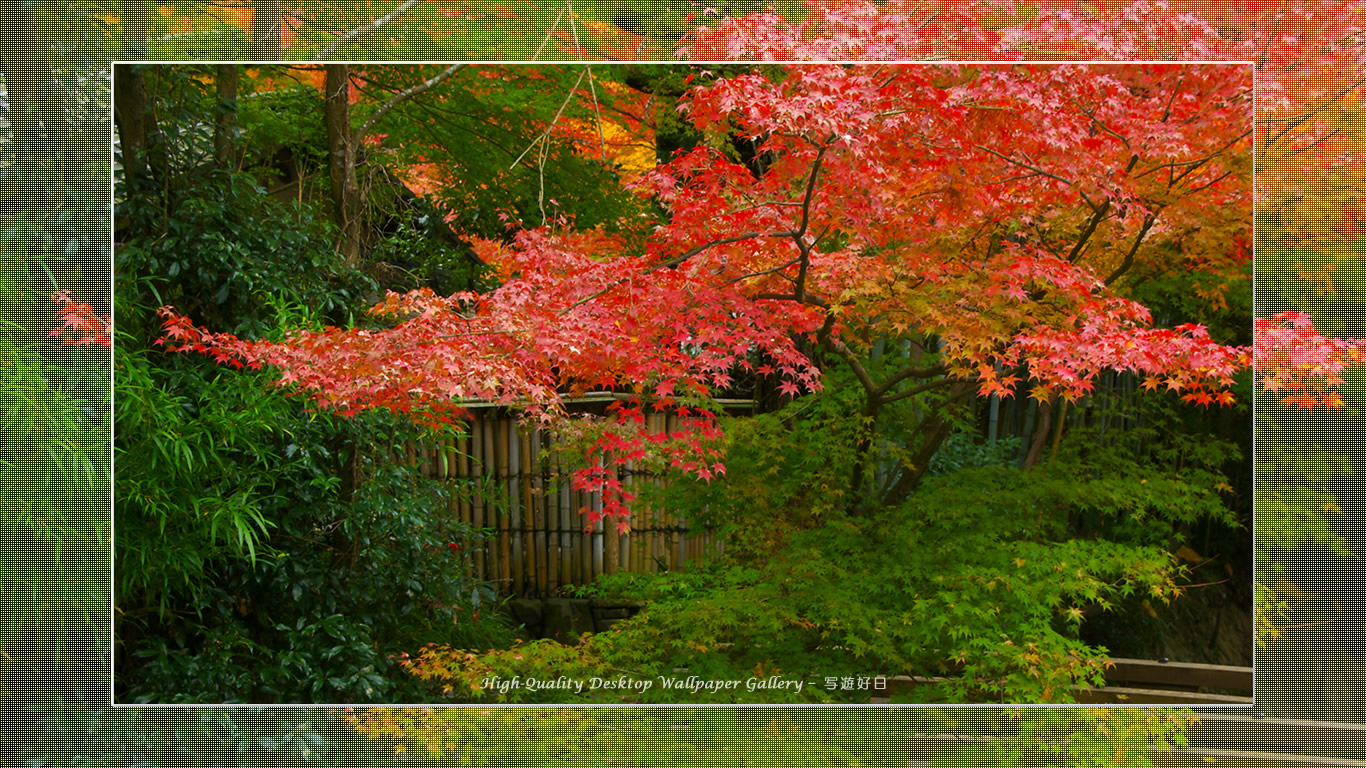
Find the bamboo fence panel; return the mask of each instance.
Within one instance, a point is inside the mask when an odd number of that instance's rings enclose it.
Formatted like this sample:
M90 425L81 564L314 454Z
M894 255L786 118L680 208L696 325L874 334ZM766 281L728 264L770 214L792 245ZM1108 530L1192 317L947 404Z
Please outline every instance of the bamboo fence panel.
M471 551L471 575L491 583L504 595L545 596L561 593L565 587L588 584L602 573L653 571L682 568L720 551L707 530L689 530L675 513L637 510L626 533L619 532L616 520L601 520L587 528L583 508L602 513L603 497L571 488L572 466L550 431L517 423L516 417L488 410L471 419L466 435L398 446L396 461L419 469L423 476L446 483L452 491L444 512L448 519L484 531L488 537ZM615 467L627 491L638 494L649 486L664 488L664 480L631 462ZM678 429L677 418L649 413L644 427L654 433Z

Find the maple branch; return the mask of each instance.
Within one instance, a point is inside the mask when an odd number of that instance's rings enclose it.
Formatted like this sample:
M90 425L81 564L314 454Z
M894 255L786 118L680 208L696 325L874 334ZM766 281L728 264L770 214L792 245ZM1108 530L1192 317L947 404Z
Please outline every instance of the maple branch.
M438 74L422 82L399 93L379 107L352 135L352 144L359 145L363 139L384 116L396 106L436 86L464 67L468 64L453 64Z
M617 279L603 288L575 302L569 306L557 312L557 316L563 316L571 311L604 295L616 287L630 280L628 277Z
M732 279L722 285L730 285L750 278L757 277L780 272L800 262L802 257L800 257L779 266L769 269L746 274ZM794 300L800 300L800 297L794 295L790 297Z
M1074 182L1029 164L1020 161L988 147L978 144L973 144L976 148L989 153L1010 163L1034 172L1039 175L1054 179L1070 186L1075 186Z
M1216 184L1229 176L1233 175L1234 171L1228 171L1202 185L1190 188L1188 191L1189 194L1195 194Z
M930 460L951 432L951 420L944 417L944 412L973 391L968 380L946 378L939 381L951 384L951 391L939 410L932 411L917 427L916 432L923 437L919 449L904 470L880 495L882 504L895 505L905 500L915 489L928 471Z
M831 305L825 301L808 293L803 296L800 300L793 294L761 293L749 297L754 300L767 300L798 301L803 304L829 310ZM830 316L831 321L834 316Z
M824 155L834 138L834 135L819 146L818 150L808 177L806 187L801 205L801 222L793 234L794 238L800 238L804 236L809 225L810 205L819 174Z
M558 15L556 19L547 30L546 34L537 50L530 59L533 61L538 60L545 47L549 42L555 30L563 19L566 11L566 7L561 7Z
M1185 69L1178 72L1177 81L1173 87L1171 94L1159 122L1166 123L1170 117L1173 104L1178 93L1185 76Z
M532 141L528 146L512 163L509 168L515 167L532 149L542 142L547 140L551 132L557 124L560 117L577 90L588 70L586 67L570 90L546 129L542 134Z
M1184 166L1185 170L1173 176L1169 184L1169 188L1203 166L1208 164L1245 138L1252 134L1253 130L1249 129L1228 142L1223 146L1203 158L1191 161L1167 163L1152 170L1158 170L1162 168L1174 168ZM1145 172L1140 177L1149 173Z
M749 232L734 236L711 241L694 247L678 257L661 262L647 270L646 275L663 268L675 267L685 262L704 251L715 246L763 237L791 237L793 233L789 232L777 232L767 233Z
M873 394L875 397L882 398L897 384L908 378L925 378L947 374L947 368L941 364L929 367L920 367L906 366L889 377ZM890 399L883 399L882 402L890 402L894 399L899 399L900 395Z
M879 398L879 404L887 404L911 397L934 389L951 385L960 381L960 380L948 378L942 378L925 382L892 395Z
M1090 118L1091 122L1103 131L1116 138L1123 143L1127 149L1131 146L1128 138L1118 133L1096 117L1095 118L1094 109L1088 109L1084 107L1075 99L1070 99L1078 108L1085 115Z
M340 47L363 35L368 34L392 21L420 3L423 0L406 0L401 5L389 13L341 36L319 51L313 60L318 61L326 60Z
M1086 245L1097 229L1100 224L1106 217L1112 205L1112 199L1108 198L1098 207L1093 207L1093 214L1085 229L1068 255L1066 259L1069 263L1075 263Z
M1145 221L1132 246L1126 254L1122 263L1109 276L1104 279L1103 284L1107 287L1124 274L1132 267L1137 252L1141 244L1160 214L1162 207L1160 206L1146 217Z
M1284 12L1276 14L1273 18L1274 25L1266 38L1256 66L1257 71L1263 69L1266 65L1269 55L1269 50L1273 40L1277 37L1284 15ZM1288 9L1290 0L1286 0L1283 7Z
M809 269L810 248L803 242L810 222L810 208L824 155L829 147L838 136L833 134L820 144L808 176L806 187L801 205L801 218L799 226L792 236L799 250L799 272L795 282L794 292L798 301L802 300L805 293L805 284Z
M1366 83L1366 77L1357 80L1324 101L1316 107L1307 112L1282 118L1265 118L1259 121L1265 123L1286 122L1286 127L1274 135L1269 134L1263 148L1269 148L1273 143L1311 119L1321 112L1330 108L1349 93Z
M861 363L858 357L842 340L827 338L827 343L851 368L869 396L870 403L877 403L876 393L878 389L865 368Z
M1186 161L1173 161L1156 165L1135 176L1135 180L1163 170L1169 171L1169 179L1167 183L1167 190L1171 189L1180 181L1201 168L1207 165L1242 140L1252 134L1253 130L1249 129L1228 142L1223 146L1204 157ZM1180 173L1174 173L1176 168L1184 168ZM1129 168L1132 169L1135 162L1131 161Z
M1328 133L1303 146L1291 150L1286 153L1284 157L1293 157L1302 153L1310 150L1337 135L1341 132L1341 129L1336 128Z

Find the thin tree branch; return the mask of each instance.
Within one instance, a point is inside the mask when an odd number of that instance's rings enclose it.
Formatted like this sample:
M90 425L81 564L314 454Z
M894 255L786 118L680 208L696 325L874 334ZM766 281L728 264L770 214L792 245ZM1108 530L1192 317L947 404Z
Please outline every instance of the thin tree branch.
M645 272L648 274L663 268L675 267L687 261L696 255L710 248L720 245L763 237L790 237L792 232L774 232L768 233L748 232L743 234L711 241L694 247L681 255L655 265Z
M1093 235L1102 221L1106 218L1112 205L1112 199L1108 198L1098 207L1093 209L1093 214L1085 229L1068 255L1066 260L1070 263L1075 263L1087 243Z
M1189 193L1192 194L1197 193L1214 185L1226 178L1233 175L1234 171L1228 171L1206 183L1189 189Z
M576 92L584 77L588 72L587 68L580 75L562 103L544 132L533 141L511 164L509 168L515 167L532 149L542 142L547 141L551 132L557 124L560 117Z
M401 5L389 13L349 32L344 34L325 47L314 58L315 62L328 59L337 49L359 37L370 33L389 23L419 4L423 0L406 0Z
M800 253L800 264L794 292L800 302L805 292L805 284L809 268L810 249L803 241L810 223L810 207L819 175L823 157L830 144L836 137L832 135L819 148L809 174L801 206L801 220L793 236Z
M1010 163L1063 183L1069 186L1075 186L1073 182L1065 178L1061 177L1037 167L1015 159L1002 153L985 146L978 144L974 144L975 148L985 151Z
M879 404L886 404L911 397L934 389L951 385L958 382L960 380L946 378L924 382L920 384L892 395L879 397Z
M452 64L440 73L398 94L381 105L360 127L353 135L352 142L358 146L363 139L376 124L391 110L397 105L434 87L468 64Z
M748 279L776 273L780 272L800 262L800 257L781 265L773 268L752 273L748 273L732 279L726 282L725 285L730 285ZM796 295L792 295L793 300L799 299Z
M886 395L895 385L908 378L924 378L946 374L948 369L942 365L927 367L906 366L889 377L872 395L880 398Z

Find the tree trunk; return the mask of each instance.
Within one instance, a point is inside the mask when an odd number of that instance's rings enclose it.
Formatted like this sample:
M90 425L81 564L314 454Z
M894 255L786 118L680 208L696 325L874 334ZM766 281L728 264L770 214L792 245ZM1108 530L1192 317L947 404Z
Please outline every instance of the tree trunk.
M47 159L61 161L69 155L71 131L63 104L56 91L52 70L47 58L48 37L38 28L30 6L20 2L0 4L0 73L4 79L8 103L8 113L20 176L32 179L31 193L26 199L34 203L46 197L40 160Z
M931 412L922 423L917 431L920 441L915 454L911 460L910 465L881 499L882 506L896 506L905 501L916 489L927 473L931 460L952 431L952 423L947 416L950 409L976 390L970 382L956 382L951 387L943 405Z
M123 64L114 66L114 102L115 120L120 142L121 160L126 184L131 188L147 176L164 179L167 169L167 158L158 136L158 129L149 104L144 65Z
M258 61L278 61L281 57L282 8L279 0L255 0L254 9L251 58Z
M232 64L218 64L216 68L215 80L216 96L218 102L215 114L215 164L219 169L228 170L235 167L236 102L238 89L238 68Z
M849 514L855 514L863 506L862 497L864 476L873 446L877 416L880 409L878 401L870 395L861 416L864 422L855 452L855 460L851 470L850 487L850 498L846 508Z
M1044 448L1049 442L1051 435L1050 431L1052 408L1052 401L1040 403L1038 407L1038 418L1034 430L1032 443L1025 458L1024 469L1029 470L1042 459Z
M123 48L122 57L126 60L142 60L148 57L147 45L148 41L149 18L147 0L123 0L122 4L123 14L122 24L123 38Z
M360 193L356 175L355 148L351 140L349 109L349 72L347 64L326 65L325 113L331 198L334 216L340 233L338 248L348 266L356 267L359 263L361 246Z

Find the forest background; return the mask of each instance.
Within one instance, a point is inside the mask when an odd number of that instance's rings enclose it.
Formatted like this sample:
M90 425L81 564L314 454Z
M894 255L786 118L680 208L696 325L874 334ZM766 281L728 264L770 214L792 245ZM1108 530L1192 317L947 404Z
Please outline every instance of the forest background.
M74 702L83 696L93 703L102 699L97 682L98 676L93 676L84 683L79 682L80 677L71 675L72 669L85 668L96 670L107 664L109 658L100 653L98 642L83 648L81 643L57 643L58 639L72 637L71 627L89 627L94 637L101 637L98 613L89 611L88 606L99 603L99 597L104 588L99 578L94 576L104 555L101 543L107 541L108 531L100 527L98 513L108 479L103 476L99 456L108 452L108 444L91 444L90 435L100 435L100 429L90 429L91 420L102 412L101 404L107 401L108 393L102 386L102 378L98 371L99 350L89 345L62 345L34 346L46 340L46 330L55 327L51 321L44 323L44 306L52 306L46 297L54 291L68 285L75 285L73 292L95 305L86 313L80 305L64 304L68 311L61 317L77 332L71 339L93 338L79 333L90 326L86 323L91 318L109 314L109 308L99 297L107 295L108 287L101 285L98 269L89 269L89 258L103 251L100 216L80 214L84 210L90 210L91 202L81 187L73 187L59 183L62 179L85 178L84 174L103 173L100 169L107 150L96 142L82 141L86 132L74 128L86 124L69 107L76 104L90 111L90 125L108 125L108 119L103 112L109 107L107 91L102 100L93 84L98 70L75 65L78 59L72 52L95 50L112 51L130 39L135 47L139 40L136 24L132 35L104 37L99 26L86 26L90 9L84 9L86 16L75 10L75 16L64 16L40 4L24 7L34 15L26 17L20 14L12 28L24 30L23 24L28 23L27 29L36 32L40 21L43 29L66 35L52 38L60 43L48 49L46 53L57 58L46 61L11 55L7 60L6 80L8 89L12 97L17 93L16 88L37 82L26 104L52 104L53 92L42 77L34 78L35 67L40 70L46 65L53 77L61 76L68 79L54 81L63 84L69 89L64 93L91 94L86 98L62 104L63 109L41 112L42 118L28 120L11 120L14 127L14 147L24 143L29 150L40 141L55 140L70 142L66 146L70 151L56 154L54 160L44 160L52 155L28 151L15 152L16 164L10 167L23 171L13 177L15 185L22 183L21 192L8 197L18 207L18 214L12 220L16 227L25 224L28 228L14 229L16 242L37 243L40 247L32 250L34 257L16 266L14 284L22 300L15 303L16 310L12 324L18 338L15 344L16 359L30 363L14 367L12 374L20 385L12 391L33 393L25 403L25 409L16 408L10 412L16 414L35 412L41 415L43 428L36 430L29 426L6 431L10 440L38 440L40 444L28 442L16 447L11 456L23 456L22 461L32 462L32 457L40 457L51 465L39 465L31 472L24 472L24 485L7 498L16 499L14 516L9 524L16 535L23 534L24 540L46 542L46 548L40 547L38 551L51 552L46 568L40 559L23 557L8 565L7 580L15 585L35 585L41 582L33 575L53 567L74 568L73 575L85 574L85 580L73 579L62 582L62 589L69 590L65 595L52 593L45 580L43 593L28 591L20 603L25 609L6 612L11 618L12 632L10 637L22 638L6 645L7 652L15 662L8 669L11 674L22 676L10 680L37 680L45 673L50 681L64 681L65 693ZM1355 194L1359 198L1359 188L1354 186L1349 173L1344 181L1344 168L1350 169L1353 156L1351 142L1357 138L1353 132L1350 116L1355 94L1355 84L1343 82L1343 87L1324 92L1321 104L1315 101L1315 107L1307 112L1307 117L1295 117L1291 103L1279 104L1279 108L1290 110L1289 128L1273 132L1280 145L1270 141L1269 148L1279 148L1287 154L1281 155L1269 152L1261 159L1268 164L1258 169L1264 173L1282 168L1274 162L1278 157L1286 162L1293 162L1298 169L1306 166L1302 159L1309 155L1315 162L1306 164L1312 170L1323 167L1326 181L1331 179L1333 186L1322 186L1339 196L1327 203L1310 200L1290 189L1280 194L1274 185L1272 201L1281 206L1264 211L1270 218L1262 221L1292 229L1294 233L1276 242L1287 243L1288 252L1279 268L1268 273L1267 280L1259 281L1259 287L1271 291L1259 299L1270 303L1261 305L1275 310L1304 309L1321 310L1312 317L1321 329L1326 327L1330 336L1350 336L1350 326L1335 327L1333 323L1344 323L1346 319L1334 320L1334 310L1346 306L1334 302L1346 301L1343 296L1350 293L1351 280L1349 266L1338 262L1343 242L1349 242L1360 222L1352 206ZM1350 501L1335 484L1351 473L1350 455L1337 450L1325 450L1321 453L1310 453L1299 450L1291 451L1291 457L1278 460L1273 443L1273 452L1264 463L1274 467L1282 467L1276 461L1295 462L1283 464L1286 475L1296 480L1292 483L1265 486L1260 491L1265 499L1271 502L1270 512L1283 511L1289 523L1272 528L1285 538L1272 540L1272 548L1261 550L1272 557L1271 565L1280 565L1276 580L1260 585L1268 591L1274 587L1278 592L1263 592L1263 605L1274 608L1279 601L1285 610L1269 629L1280 632L1280 645L1270 645L1271 653L1284 652L1287 659L1319 658L1312 649L1334 642L1346 620L1334 617L1334 612L1355 599L1351 585L1355 583L1351 578L1341 578L1342 574L1351 574L1350 559L1335 573L1331 583L1326 583L1315 565L1324 554L1336 551L1340 553L1350 552L1352 546L1350 517L1338 514ZM12 699L16 712L28 712L30 717L9 721L19 723L26 720L39 730L48 729L54 734L69 734L72 727L85 728L91 744L101 744L112 753L118 750L149 750L177 729L190 729L182 732L188 734L204 728L207 735L200 738L216 740L227 749L230 744L244 744L244 733L258 727L272 733L257 736L257 742L247 751L257 750L277 751L281 754L299 754L298 750L308 750L311 755L321 750L338 748L322 736L317 743L312 737L317 736L321 723L332 721L316 719L324 716L321 712L307 714L288 726L289 730L278 721L254 723L250 717L223 717L201 713L151 717L147 721L137 712L108 712L99 707L84 712L63 706L51 709L27 698L21 701ZM1343 409L1328 413L1338 401L1325 395L1323 400L1306 401L1302 396L1315 387L1340 391L1346 410L1351 408L1351 383L1335 384L1340 369L1332 369L1333 360L1350 360L1350 345L1334 343L1313 334L1305 319L1297 317L1265 325L1268 337L1276 335L1270 331L1293 331L1291 341L1299 345L1304 354L1318 354L1328 361L1329 380L1291 382L1292 386L1303 386L1285 396L1297 398L1287 403L1278 397L1269 398L1270 407L1289 406L1280 411L1270 411L1281 420L1275 428L1292 430L1297 437L1309 434L1328 434L1316 432L1298 421L1308 419L1311 427L1316 419L1343 419ZM462 716L455 718L456 724L443 726L458 730L458 736L448 736L453 744L462 744L464 749L486 750L497 744L496 735L500 727L522 727L495 719L477 725L474 718ZM734 36L757 50L762 44L779 45L788 50L803 54L801 47L792 45L792 39L784 37L777 21L772 17L765 17L740 28L742 33ZM1048 715L1038 718L1036 726L1047 732L1064 733L1074 727L1081 733L1093 734L1097 714L1080 712ZM1341 28L1332 26L1351 23L1343 14L1348 12L1338 7L1334 13L1326 6L1317 10L1317 15L1309 14L1297 17L1305 33ZM909 44L921 45L928 38L943 34L944 30L930 30L917 37L906 30L925 30L925 25L907 25L903 23L902 30L907 33L900 36L892 35L877 39L876 44L886 45L888 40L898 40L913 52L921 50ZM1309 675L1308 680L1320 680L1322 685L1329 686L1350 678L1351 661L1346 662L1347 670L1340 662L1331 675L1326 673L1315 679L1300 661L1296 670L1297 675ZM809 722L801 720L805 732L799 728L787 733L780 730L773 743L777 745L806 745L806 741L814 733ZM127 723L144 721L154 728L145 738L121 739L117 745L107 740L116 729L122 736L136 731L126 728ZM1296 51L1280 59L1269 57L1262 61L1263 68L1284 67L1287 72L1297 71L1293 61ZM855 745L884 743L865 739L871 731L866 731L840 744L838 748L857 751L863 748ZM631 743L633 739L619 734L605 738L603 749L625 748L621 744ZM1351 715L1354 698L1345 695L1325 698ZM718 733L729 734L729 738L741 738L745 730L744 717L739 716L737 727L721 729ZM1241 45L1252 36L1245 32L1241 40L1226 29L1222 32L1215 31L1219 39ZM172 37L158 41L173 46L185 38L175 36L194 33L190 31L167 29L166 34ZM52 743L62 742L73 756L89 747L75 746L68 736L57 736ZM1255 28L1260 18L1255 15L1257 8L1250 5L1245 11L1250 16L1235 20ZM1086 743L1099 749L1114 747L1114 741L1098 737ZM844 724L835 722L838 718L831 717L827 736L832 733L847 734ZM536 715L510 718L527 727L535 727L526 724L539 722ZM1048 23L1037 23L1038 35L1057 34L1058 26L1049 30ZM1330 51L1334 56L1352 56L1350 46L1341 46ZM71 199L68 203L53 205L52 194L69 194ZM1329 73L1339 71L1344 60L1340 59L1323 66ZM757 29L778 29L768 38L746 32ZM560 732L565 725L548 717L546 726ZM104 19L100 23L114 24L122 32L122 18ZM218 40L233 37L230 30L222 35L204 35L206 39ZM990 21L985 27L998 31L1003 28L999 19ZM1112 38L1092 36L1099 44L1115 45ZM595 731L593 718L585 716L584 730ZM11 689L38 690L46 686L12 685ZM155 17L149 15L152 20L153 37L148 42L160 36ZM963 717L959 725L973 726L974 717ZM893 29L897 21L895 15L888 13L888 27ZM73 659L85 659L84 667L69 666ZM63 381L57 395L49 380ZM949 716L941 713L923 715L931 720ZM1304 228L1299 225L1307 218L1312 218L1312 227ZM1303 477L1308 477L1318 485L1306 488ZM688 723L696 723L701 715L690 713ZM77 119L69 123L57 115L71 115ZM847 37L831 35L832 39L847 43ZM62 654L54 658L52 648L62 648ZM1292 642L1298 637L1308 645L1297 646ZM493 737L489 741L479 742L480 734ZM118 719L121 724L114 728L108 718ZM370 44L375 43L371 36L357 36L357 39L368 39ZM875 760L876 756L864 752L864 759ZM824 22L837 27L839 18ZM1114 22L1114 19L1100 19L1095 24ZM52 665L64 661L66 665L53 670ZM224 538L225 547L232 548L231 539ZM1346 454L1350 458L1339 460L1332 457ZM193 17L187 15L178 19L176 24ZM1288 675L1291 669L1288 665L1280 667ZM547 747L552 751L565 748L558 742L561 746ZM1268 479L1275 481L1278 475L1272 472ZM1355 657L1339 655L1339 661ZM1268 228L1263 225L1259 232L1264 235ZM816 730L826 727L815 721ZM1263 702L1270 701L1258 690ZM72 451L71 447L82 447L83 451ZM1274 698L1276 688L1267 689ZM1264 675L1259 681L1259 687L1264 686ZM65 60L59 55L64 51L68 52ZM1272 313L1262 311L1262 315L1269 318ZM1297 440L1295 449L1304 447ZM21 462L16 458L10 458L11 463ZM8 590L6 594L15 595L15 590ZM1296 84L1292 82L1289 88L1292 92ZM1284 283L1278 283L1276 278L1284 278ZM33 486L40 486L38 496ZM42 629L42 634L35 634L35 629ZM1259 512L1268 511L1264 504ZM245 36L240 39L243 44L248 40ZM1299 594L1289 592L1292 586ZM17 50L30 50L21 45ZM871 47L876 51L874 43L866 43ZM1095 53L1079 50L1074 53ZM54 717L59 712L64 713L62 717ZM86 91L79 90L82 85L87 87ZM795 724L799 720L784 720ZM476 742L484 746L471 747ZM401 46L406 38L399 38ZM1131 53L1132 48L1120 52ZM17 415L13 418L31 418ZM1283 583L1278 580L1283 577L1287 580ZM1272 666L1273 677L1277 667ZM1344 670L1350 674L1344 679ZM1317 260L1310 257L1318 253ZM372 742L362 742L372 747ZM1112 758L1115 752L1107 752ZM82 511L89 516L81 517ZM1330 406L1326 409L1317 406Z

